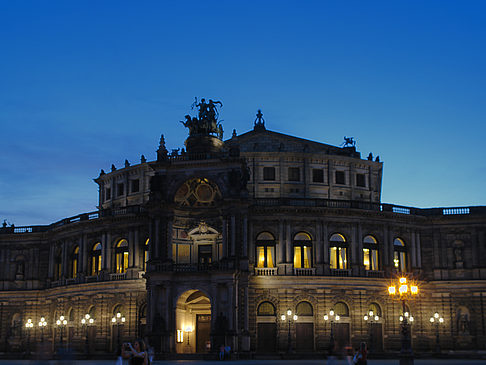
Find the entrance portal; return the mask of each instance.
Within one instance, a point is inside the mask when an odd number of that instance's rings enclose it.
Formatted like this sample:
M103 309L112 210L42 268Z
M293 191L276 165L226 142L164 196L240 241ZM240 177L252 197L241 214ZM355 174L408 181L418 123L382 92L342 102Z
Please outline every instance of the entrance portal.
M189 290L182 294L177 301L176 310L176 331L175 338L177 339L176 348L176 353L201 353L208 352L210 348L211 316L211 305L210 300L201 290Z

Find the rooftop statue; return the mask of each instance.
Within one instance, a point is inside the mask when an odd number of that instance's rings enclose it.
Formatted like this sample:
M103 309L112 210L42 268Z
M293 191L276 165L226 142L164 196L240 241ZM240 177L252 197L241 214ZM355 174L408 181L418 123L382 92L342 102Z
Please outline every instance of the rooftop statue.
M346 147L355 147L356 145L356 140L355 142L354 137L346 137L345 135L344 140L344 141L341 145L341 146Z
M203 97L199 103L196 96L195 101L192 105L192 109L198 108L198 117L192 117L188 115L185 116L185 121L180 121L184 126L189 129L189 136L197 136L212 135L220 139L223 139L223 129L221 124L218 120L219 114L217 107L222 108L222 102L218 101L214 101L210 98L208 102Z

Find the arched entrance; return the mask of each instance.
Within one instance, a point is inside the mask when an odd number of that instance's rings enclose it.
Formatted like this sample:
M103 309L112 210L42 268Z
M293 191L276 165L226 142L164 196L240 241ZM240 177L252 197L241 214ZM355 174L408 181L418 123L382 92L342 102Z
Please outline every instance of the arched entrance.
M176 306L176 353L203 353L209 351L211 342L210 336L211 330L211 304L210 300L206 294L199 290L188 290L181 295L178 300Z

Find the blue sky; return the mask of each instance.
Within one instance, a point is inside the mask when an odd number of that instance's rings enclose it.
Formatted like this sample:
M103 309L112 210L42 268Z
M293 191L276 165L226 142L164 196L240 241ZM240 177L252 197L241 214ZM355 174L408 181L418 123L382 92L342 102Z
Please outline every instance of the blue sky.
M335 145L341 144L344 136L354 136L363 158L372 152L384 161L382 202L421 207L486 205L486 162L483 144L486 119L486 3L482 1L439 1L182 1L178 2L68 1L1 1L0 11L0 217L18 225L48 224L60 219L96 209L98 187L92 180L102 168L108 171L112 163L121 168L125 159L136 163L142 153L152 161L162 132L169 148L181 148L188 132L179 122L188 112L195 96L223 100L221 115L227 138L235 128L240 134L251 129L257 108L262 108L268 129Z

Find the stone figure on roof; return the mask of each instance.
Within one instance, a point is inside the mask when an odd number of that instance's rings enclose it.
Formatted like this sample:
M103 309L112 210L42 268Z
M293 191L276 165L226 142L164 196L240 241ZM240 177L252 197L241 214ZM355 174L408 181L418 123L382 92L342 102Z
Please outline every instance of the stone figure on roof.
M215 101L211 99L207 102L203 97L199 103L196 96L195 101L192 105L192 109L198 108L198 117L192 117L189 115L185 115L185 121L180 121L184 126L189 129L189 136L197 136L211 135L221 139L223 138L223 129L221 124L218 120L219 115L218 108L223 106L222 101Z

